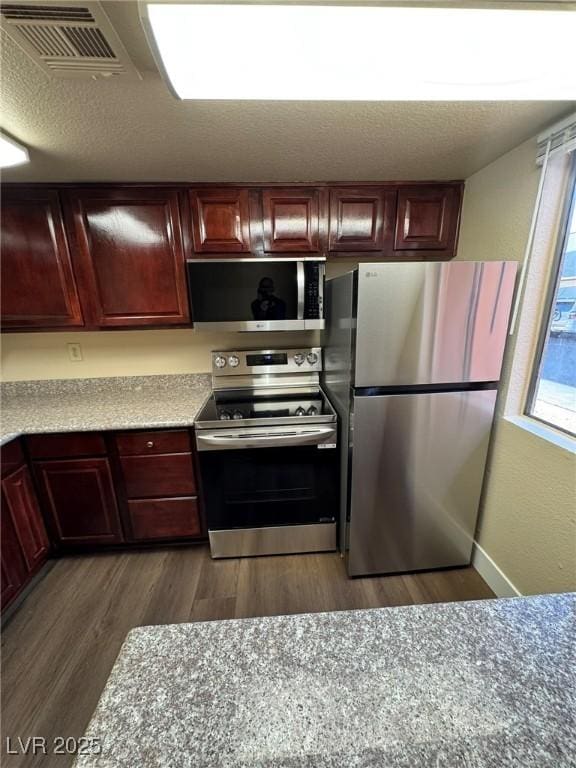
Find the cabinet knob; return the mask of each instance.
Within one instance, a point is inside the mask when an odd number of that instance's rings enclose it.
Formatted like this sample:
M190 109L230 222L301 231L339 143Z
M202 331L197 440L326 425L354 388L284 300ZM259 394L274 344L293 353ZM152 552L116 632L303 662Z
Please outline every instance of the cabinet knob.
M148 448L150 448L154 447L154 442L152 441L147 441L146 446Z

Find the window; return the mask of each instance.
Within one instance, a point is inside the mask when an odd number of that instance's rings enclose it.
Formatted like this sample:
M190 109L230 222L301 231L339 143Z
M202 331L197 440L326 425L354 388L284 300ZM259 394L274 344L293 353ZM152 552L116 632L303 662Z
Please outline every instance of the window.
M562 226L562 236L557 258L555 278L552 283L544 330L539 346L526 409L527 414L538 420L570 434L576 436L576 162L573 168L571 185Z

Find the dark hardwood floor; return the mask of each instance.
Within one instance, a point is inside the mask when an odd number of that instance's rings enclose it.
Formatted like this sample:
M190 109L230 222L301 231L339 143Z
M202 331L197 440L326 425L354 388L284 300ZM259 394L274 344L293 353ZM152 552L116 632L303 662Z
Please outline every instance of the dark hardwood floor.
M18 737L43 736L51 743L55 736L81 737L96 705L125 636L132 627L144 625L376 607L489 598L495 596L473 568L351 580L347 578L343 561L336 553L212 561L206 546L149 551L70 557L56 561L2 629L2 766L66 766L72 763L72 756L38 756L7 755L7 736L13 745Z

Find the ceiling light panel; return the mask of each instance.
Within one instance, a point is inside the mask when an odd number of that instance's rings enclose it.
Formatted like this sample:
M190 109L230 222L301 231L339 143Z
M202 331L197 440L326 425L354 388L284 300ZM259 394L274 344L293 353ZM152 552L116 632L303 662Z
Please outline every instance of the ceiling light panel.
M29 155L27 149L13 140L4 135L0 135L0 168L5 168L19 165L24 163L29 162Z
M148 3L143 5L143 17L154 47L173 90L181 99L320 100L372 101L437 100L576 100L576 68L574 64L574 41L576 37L576 12L562 11L346 6L274 5L219 5Z

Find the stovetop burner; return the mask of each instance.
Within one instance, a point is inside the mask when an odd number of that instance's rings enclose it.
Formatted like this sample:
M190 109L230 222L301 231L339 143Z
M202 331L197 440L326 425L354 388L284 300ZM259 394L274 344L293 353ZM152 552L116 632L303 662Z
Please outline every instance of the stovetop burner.
M271 392L263 395L239 390L226 390L212 393L195 421L198 426L229 426L231 422L244 422L248 424L257 421L284 423L288 420L314 419L315 421L334 420L334 412L325 395L319 390L315 392L296 392L277 394Z

